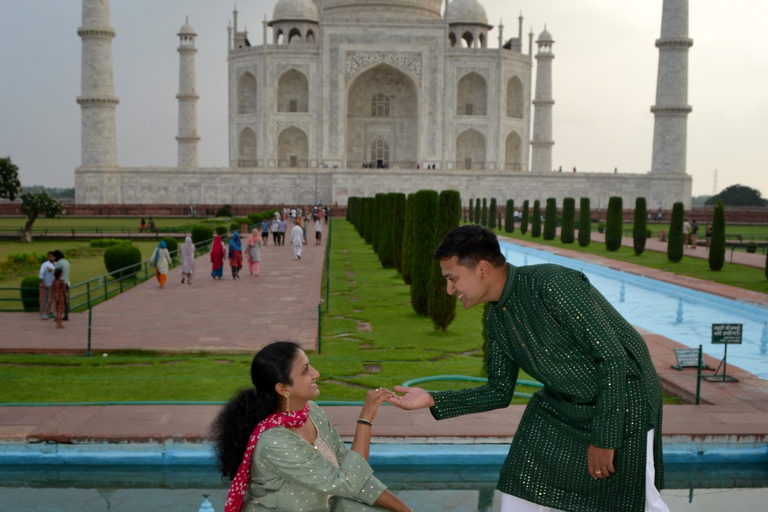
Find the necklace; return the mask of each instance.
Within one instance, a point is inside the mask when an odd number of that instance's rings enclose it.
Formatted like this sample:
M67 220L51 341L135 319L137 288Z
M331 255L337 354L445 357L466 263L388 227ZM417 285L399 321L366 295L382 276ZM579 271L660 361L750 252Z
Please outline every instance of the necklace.
M314 447L314 445L316 438L313 438L311 431L308 425L308 424L310 420L308 419L306 423L302 426L306 429L307 433L308 439L303 436L300 431L300 427L292 427L292 429L311 445ZM317 449L316 446L315 449Z

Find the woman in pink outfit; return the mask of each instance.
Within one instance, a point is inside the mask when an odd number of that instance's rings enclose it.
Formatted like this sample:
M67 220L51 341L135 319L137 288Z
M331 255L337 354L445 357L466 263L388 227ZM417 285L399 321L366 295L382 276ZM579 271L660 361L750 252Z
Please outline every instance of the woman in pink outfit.
M247 251L246 251L249 264L249 271L252 276L258 277L260 269L260 248L262 244L262 238L258 230L259 229L253 229L252 234L247 241Z

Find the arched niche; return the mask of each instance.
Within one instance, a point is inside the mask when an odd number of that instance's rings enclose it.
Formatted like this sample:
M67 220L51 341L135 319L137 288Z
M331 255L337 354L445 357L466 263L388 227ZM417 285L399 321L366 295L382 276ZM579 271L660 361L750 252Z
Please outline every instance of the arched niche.
M484 136L476 130L472 129L468 129L460 134L457 138L456 145L456 168L467 170L481 170L485 169L486 155L486 141Z
M523 82L519 78L515 76L508 81L507 88L507 98L506 113L507 117L518 118L524 118L524 109L525 103Z
M253 74L249 72L244 72L238 80L237 93L238 114L251 114L257 112L257 81Z
M256 133L250 128L246 127L238 134L238 167L256 167L257 151L257 140Z
M281 132L278 138L278 163L279 167L289 167L293 168L300 167L304 168L308 167L309 146L307 134L302 130L295 126L291 126Z
M278 99L277 108L278 112L309 112L309 100L308 79L304 74L295 69L292 69L282 74L278 82Z
M487 84L485 79L477 73L473 72L462 77L459 81L457 87L457 115L463 115L482 116L487 115Z
M505 152L505 170L518 171L522 170L522 140L520 136L517 132L513 131L506 137Z

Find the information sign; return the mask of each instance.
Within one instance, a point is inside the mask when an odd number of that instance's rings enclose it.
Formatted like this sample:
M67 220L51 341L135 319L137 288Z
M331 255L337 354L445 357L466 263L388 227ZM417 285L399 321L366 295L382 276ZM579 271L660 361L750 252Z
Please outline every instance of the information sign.
M742 344L742 324L712 324L712 344Z
M699 360L699 349L688 348L682 349L679 348L674 350L677 360L678 365L671 365L673 369L681 370L686 367L696 367ZM707 369L706 364L702 361L701 369Z

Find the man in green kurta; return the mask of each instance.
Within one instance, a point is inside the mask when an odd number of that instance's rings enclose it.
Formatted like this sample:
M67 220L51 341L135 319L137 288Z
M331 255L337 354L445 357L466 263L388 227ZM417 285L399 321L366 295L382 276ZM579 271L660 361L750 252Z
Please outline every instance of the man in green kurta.
M466 225L450 231L433 255L440 263L449 294L456 295L465 309L488 301L487 322L488 346L487 360L488 384L474 389L429 393L419 388L394 388L405 396L390 399L393 404L407 410L428 407L437 420L509 406L520 368L545 385L533 395L521 420L499 478L498 488L502 493L502 512L561 510L572 512L636 512L669 511L657 492L664 485L661 443L662 396L659 381L643 338L578 271L551 264L520 267L507 265L494 233L479 225Z

